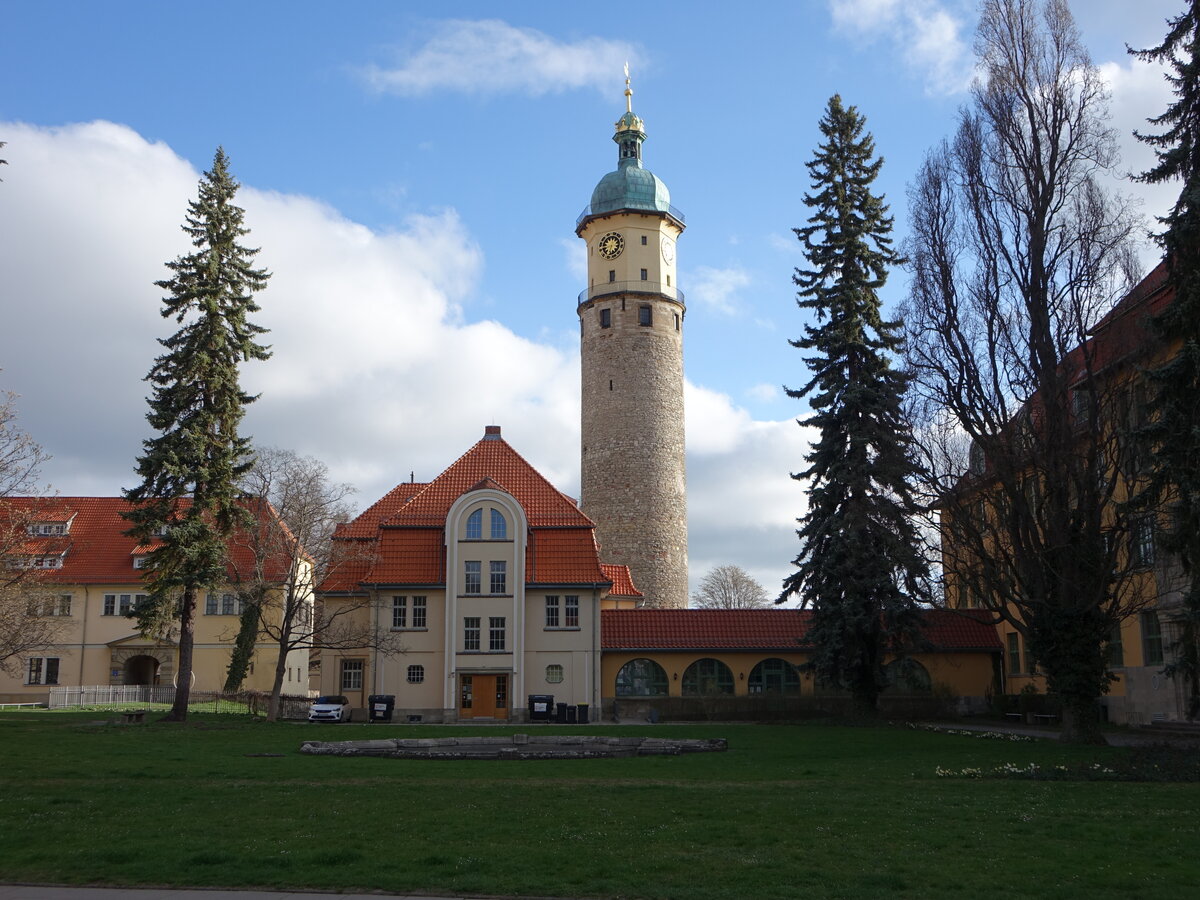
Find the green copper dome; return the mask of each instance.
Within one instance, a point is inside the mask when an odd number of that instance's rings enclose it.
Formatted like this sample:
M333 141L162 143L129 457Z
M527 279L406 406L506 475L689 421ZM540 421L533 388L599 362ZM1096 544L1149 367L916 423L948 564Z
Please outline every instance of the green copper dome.
M627 70L626 89L627 110L615 124L613 139L619 146L618 168L603 177L592 192L590 203L577 220L577 229L590 217L622 210L643 210L667 213L683 225L683 215L670 205L670 194L665 184L641 164L641 146L646 137L643 120L632 112L632 91L629 86Z
M618 169L603 176L591 194L590 213L596 215L622 209L640 209L670 212L670 194L665 184L647 169L641 167L639 160L622 160Z

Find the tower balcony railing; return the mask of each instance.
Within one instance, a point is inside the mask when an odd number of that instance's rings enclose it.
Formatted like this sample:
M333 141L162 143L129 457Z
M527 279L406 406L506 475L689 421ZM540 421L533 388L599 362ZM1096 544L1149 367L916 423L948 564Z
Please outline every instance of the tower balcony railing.
M682 304L684 303L684 293L677 287L657 282L644 280L634 281L612 281L595 284L579 293L578 304L582 304L593 299L610 295L630 294L657 295L665 296Z
M669 203L666 210L654 208L626 207L594 211L589 203L579 215L576 222L576 231L583 224L584 220L593 215L605 215L627 211L651 213L656 212L665 212L681 225L686 227L686 221L684 213Z

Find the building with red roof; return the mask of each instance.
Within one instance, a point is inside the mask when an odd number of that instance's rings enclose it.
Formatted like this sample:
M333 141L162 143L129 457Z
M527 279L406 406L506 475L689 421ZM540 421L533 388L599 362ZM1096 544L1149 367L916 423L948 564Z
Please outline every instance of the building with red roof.
M599 703L599 615L614 583L627 603L639 596L625 567L603 567L592 521L502 439L500 426L487 426L484 437L431 482L400 484L351 522L339 526L333 539L353 561L318 587L324 603L361 605L360 617L374 616L375 627L397 633L405 651L397 656L369 650L325 651L321 660L320 693L346 695L354 706L367 707L370 695L394 695L398 718L425 721L521 717L529 695L551 695L573 705Z
M39 702L47 699L50 688L71 686L172 685L177 674L177 646L172 636L152 637L139 634L136 621L127 616L147 595L141 569L154 544L144 545L125 534L130 523L121 515L131 507L120 497L5 498L0 505L0 528L6 529L7 566L32 569L34 606L38 615L56 617L59 641L55 646L22 656L0 674L0 702ZM237 535L229 542L227 583L203 594L198 604L193 669L195 690L218 690L223 686L233 641L239 628L242 603L238 587L256 567L255 550L248 535ZM278 646L265 640L256 645L245 687L254 690L271 690ZM284 692L306 693L308 689L307 649L288 653ZM261 559L267 580L280 585L287 577L290 559ZM252 515L275 517L270 506L251 506Z

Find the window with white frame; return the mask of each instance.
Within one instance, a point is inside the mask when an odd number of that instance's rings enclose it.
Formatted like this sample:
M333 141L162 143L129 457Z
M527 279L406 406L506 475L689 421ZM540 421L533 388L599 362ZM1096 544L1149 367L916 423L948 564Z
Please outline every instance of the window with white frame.
M579 628L579 597L576 595L567 595L564 599L564 627L571 628Z
M407 672L407 682L411 684L418 684L423 683L425 676L424 666L419 664L408 665Z
M30 610L32 615L40 617L69 617L72 613L72 594L63 594L61 595L44 597L31 603Z
M135 594L104 594L103 600L102 614L106 616L119 615L127 615L136 609L138 605L146 600L148 595L143 593Z
M55 657L32 657L28 659L27 678L27 685L54 685L58 684L60 658Z
M134 555L132 563L134 569L143 569L147 567L148 563L148 557L145 555Z
M551 664L546 666L545 677L546 683L555 684L562 683L564 679L564 667L560 664Z
M547 595L545 599L545 628L556 628L560 627L560 598L556 595Z
M507 540L507 524L503 513L493 507L490 511L490 536L492 540Z
M365 660L360 659L342 659L341 664L341 691L354 691L362 689L364 681Z
M506 648L506 621L505 617L489 617L489 650L494 651L504 651Z
M466 539L471 540L478 540L482 538L482 509L477 509L469 514L466 524Z
M481 593L481 561L475 561L469 560L464 562L464 594L477 594Z
M423 629L427 628L427 596L412 596L412 616L411 627L415 629Z
M490 562L490 594L505 594L507 585L507 566L506 561L500 560L494 560Z
M393 596L392 601L392 629L406 629L408 626L408 619L407 596Z
M465 651L480 651L481 627L481 617L475 616L468 616L464 618L463 638L464 642L463 646Z

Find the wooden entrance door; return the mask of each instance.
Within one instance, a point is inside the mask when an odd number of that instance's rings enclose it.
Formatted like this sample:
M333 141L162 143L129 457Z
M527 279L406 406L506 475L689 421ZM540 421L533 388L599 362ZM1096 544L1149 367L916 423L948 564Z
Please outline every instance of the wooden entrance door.
M459 718L490 718L507 719L509 714L508 679L507 674L493 675L465 674L459 676L460 689L459 708Z

